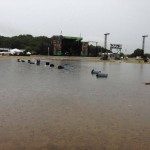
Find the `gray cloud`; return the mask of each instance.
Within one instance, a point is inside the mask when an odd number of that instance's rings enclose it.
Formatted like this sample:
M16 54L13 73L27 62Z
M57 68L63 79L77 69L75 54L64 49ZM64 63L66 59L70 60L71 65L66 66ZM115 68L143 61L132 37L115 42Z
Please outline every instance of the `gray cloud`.
M0 9L2 13L0 15L0 34L6 36L10 36L22 34L31 34L35 36L44 35L50 37L55 34L60 34L61 30L63 31L63 35L76 36L82 35L85 40L94 40L99 42L99 44L103 46L104 40L104 33L110 32L110 35L108 39L108 44L113 43L119 44L123 44L123 49L131 52L137 48L142 48L142 35L149 34L150 36L150 10L149 8L150 4L150 0L31 0L6 0L1 2ZM146 39L145 52L150 53L150 37Z

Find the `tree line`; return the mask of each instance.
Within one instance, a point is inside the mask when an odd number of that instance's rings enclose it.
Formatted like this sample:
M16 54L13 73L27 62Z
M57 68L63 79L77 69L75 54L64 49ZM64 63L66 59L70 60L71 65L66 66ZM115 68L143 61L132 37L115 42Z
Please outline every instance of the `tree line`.
M36 54L47 55L48 53L48 46L50 49L50 53L51 51L51 38L45 37L47 36L43 36L33 37L32 35L26 34L28 35L21 35L17 36L9 37L0 36L0 48L4 48L15 49L13 48L23 49L32 53L32 54ZM111 51L107 50L100 46L89 45L89 50L88 55L91 56L96 56L100 53L110 52Z
M17 36L9 37L0 36L0 48L4 48L15 49L13 48L23 49L32 53L32 54L36 54L47 55L48 53L48 46L50 49L50 53L51 51L52 46L51 43L51 38L45 37L47 36L43 36L33 37L32 35L26 34L28 35L21 35ZM111 53L111 51L104 48L105 47L99 46L89 45L88 50L88 56L99 56L101 52L102 53ZM143 57L143 51L142 49L137 49L131 54L127 56L132 57L140 56ZM144 54L145 55L149 57L150 57L150 54ZM125 54L121 53L121 57L122 56Z
M27 51L30 51L32 53L46 55L47 53L48 46L50 46L50 41L51 39L47 37L43 36L34 37L31 35L21 35L17 36L9 37L0 36L0 46L1 48L5 48L14 49L14 48L23 49Z
M139 49L134 50L134 52L130 55L128 56L132 57L136 57L139 56L143 58L146 57L150 57L150 54L146 53L145 54L143 50L138 48Z

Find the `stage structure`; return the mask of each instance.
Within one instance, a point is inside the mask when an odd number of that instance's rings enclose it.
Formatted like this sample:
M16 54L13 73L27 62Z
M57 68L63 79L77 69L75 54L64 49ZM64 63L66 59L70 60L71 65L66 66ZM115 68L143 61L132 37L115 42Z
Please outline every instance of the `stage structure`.
M83 37L75 37L65 36L59 35L61 36L53 36L51 39L51 48L52 54L57 56L61 55L66 56L64 55L71 56L88 56L88 42L82 42Z
M51 39L51 43L52 47L51 45L52 50L51 48L53 55L62 55L62 50L61 52L62 46L62 42L63 36L53 36Z
M82 42L82 47L81 56L88 56L88 47L89 43L87 42Z

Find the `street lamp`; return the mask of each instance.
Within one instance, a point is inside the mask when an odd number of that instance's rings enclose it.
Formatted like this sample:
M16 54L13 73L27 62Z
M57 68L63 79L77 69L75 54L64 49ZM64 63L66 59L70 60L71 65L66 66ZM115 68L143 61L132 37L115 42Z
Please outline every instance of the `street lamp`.
M107 33L103 34L105 35L104 48L107 49L107 36L111 33Z
M145 36L141 36L143 37L142 48L143 52L143 56L144 56L144 52L145 44L145 38L149 36L147 35L143 35Z

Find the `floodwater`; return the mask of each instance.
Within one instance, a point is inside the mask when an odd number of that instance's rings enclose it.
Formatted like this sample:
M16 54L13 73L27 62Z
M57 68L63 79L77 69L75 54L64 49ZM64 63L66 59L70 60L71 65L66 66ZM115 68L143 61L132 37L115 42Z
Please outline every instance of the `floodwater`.
M25 62L17 62L16 59L0 59L0 150L150 150L150 86L143 83L146 82L150 82L150 65L144 64L112 63L107 63L66 61L51 61L55 66L54 68L44 67L45 61L39 66ZM105 73L108 73L108 78L101 78L97 79L95 75L91 75L91 69L100 70ZM58 70L57 66L61 64L68 64L66 70Z

